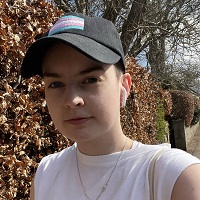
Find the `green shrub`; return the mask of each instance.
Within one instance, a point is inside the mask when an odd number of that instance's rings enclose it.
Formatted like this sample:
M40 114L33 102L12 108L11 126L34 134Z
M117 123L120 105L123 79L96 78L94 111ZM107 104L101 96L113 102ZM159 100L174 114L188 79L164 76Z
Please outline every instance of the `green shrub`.
M168 124L165 120L165 111L164 107L163 102L160 98L158 101L158 104L156 112L156 129L157 131L156 135L156 139L158 143L168 142L169 131Z

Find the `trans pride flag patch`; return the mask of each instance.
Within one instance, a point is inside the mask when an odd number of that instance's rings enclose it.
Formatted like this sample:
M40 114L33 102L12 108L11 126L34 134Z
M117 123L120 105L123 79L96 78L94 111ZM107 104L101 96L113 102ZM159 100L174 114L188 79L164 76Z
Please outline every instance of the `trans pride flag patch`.
M76 29L83 30L84 28L84 19L80 17L70 15L68 16L64 16L62 17L53 25L48 34L48 36L50 36L59 32L60 32L71 29Z

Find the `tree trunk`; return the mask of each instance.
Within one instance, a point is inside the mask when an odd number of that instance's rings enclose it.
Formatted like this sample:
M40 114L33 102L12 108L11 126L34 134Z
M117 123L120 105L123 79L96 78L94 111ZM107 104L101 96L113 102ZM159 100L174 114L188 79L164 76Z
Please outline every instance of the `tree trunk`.
M151 67L151 73L155 75L160 79L162 79L163 76L164 78L165 70L165 38L163 37L161 38L156 38L151 41L150 41L149 45L148 60Z

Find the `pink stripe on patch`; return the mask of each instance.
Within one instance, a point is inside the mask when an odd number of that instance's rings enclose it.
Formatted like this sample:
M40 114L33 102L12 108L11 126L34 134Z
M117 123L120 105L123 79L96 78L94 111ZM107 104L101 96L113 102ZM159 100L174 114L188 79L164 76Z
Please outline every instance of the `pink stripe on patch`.
M84 28L84 19L79 17L73 16L65 16L61 18L54 24L54 26L50 29L49 34L50 35L54 34L62 30L71 29L76 29L83 30Z
M83 27L84 25L84 23L80 21L69 20L65 21L67 20L63 21L62 21L54 25L51 29L51 31L53 31L59 28L61 28L69 26L79 26Z

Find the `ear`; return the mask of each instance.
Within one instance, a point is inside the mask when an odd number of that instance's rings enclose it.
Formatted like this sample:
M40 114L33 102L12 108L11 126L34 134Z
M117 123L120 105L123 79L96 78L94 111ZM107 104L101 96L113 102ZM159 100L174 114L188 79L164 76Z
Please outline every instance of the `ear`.
M120 97L121 101L121 104L124 108L125 106L127 97L129 96L132 83L131 81L131 77L129 73L125 73L127 74L123 74L122 79L121 93Z
M127 94L127 98L129 96L132 83L130 74L129 73L125 73L124 75L123 73L122 81L122 85L125 89Z

